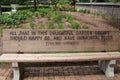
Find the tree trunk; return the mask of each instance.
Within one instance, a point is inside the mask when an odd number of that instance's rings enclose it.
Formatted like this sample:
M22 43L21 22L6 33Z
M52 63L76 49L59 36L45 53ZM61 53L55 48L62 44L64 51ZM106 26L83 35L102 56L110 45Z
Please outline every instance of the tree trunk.
M71 6L72 5L74 9L75 12L76 8L76 0L72 0Z
M0 2L0 15L2 15L2 11L1 4Z
M75 0L73 4L74 8L74 11L76 11L76 2Z
M38 11L37 10L36 0L34 0L34 11Z

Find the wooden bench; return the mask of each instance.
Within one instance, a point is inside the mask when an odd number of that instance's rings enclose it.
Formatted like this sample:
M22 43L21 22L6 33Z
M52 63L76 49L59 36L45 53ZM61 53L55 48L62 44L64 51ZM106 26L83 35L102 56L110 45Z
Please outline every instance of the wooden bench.
M120 59L120 53L118 52L100 52L101 51L105 51L118 50L119 48L119 42L115 40L119 40L119 36L112 36L118 34L117 31L105 31L101 32L97 31L90 31L72 30L31 30L27 30L17 29L19 30L13 29L15 30L4 30L3 35L3 52L5 53L7 53L0 56L0 62L12 62L13 72L14 72L14 76L13 80L21 80L24 72L24 68L22 64L22 63L26 63L33 62L31 63L40 62L72 62L91 61L98 61L98 64L101 70L105 73L106 77L111 79L112 78L114 77L114 64L116 64L116 60L119 59ZM41 53L44 52L65 52L65 55L64 53L54 54L47 54ZM85 36L91 37L90 39L80 40L80 36ZM94 51L98 51L98 52L90 53L84 52L86 53L80 53L77 51ZM92 38L91 36L95 36L96 35L99 37L104 35L104 39L95 37ZM27 53L32 53L30 52L41 52L40 54L29 54ZM72 54L71 52L69 53L68 51L72 51ZM78 52L76 54L74 51L76 51ZM79 34L77 37L76 34ZM27 54L22 54L25 53Z

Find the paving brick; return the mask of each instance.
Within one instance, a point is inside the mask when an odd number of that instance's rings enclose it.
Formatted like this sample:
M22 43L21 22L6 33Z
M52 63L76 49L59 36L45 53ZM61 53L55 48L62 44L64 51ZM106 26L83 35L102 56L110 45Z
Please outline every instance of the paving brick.
M24 80L108 80L105 76L103 72L98 68L97 64L94 64L94 61L91 66L91 62L89 66L88 62L86 65L84 63L83 66L81 62L80 64L82 65L62 66L56 66L48 67L50 66L46 67L26 67L25 70L24 76ZM12 75L12 68L10 67L4 67L0 68L0 80L12 80L13 76ZM117 66L116 68L115 66L115 76L114 80L120 80L120 64L118 65Z

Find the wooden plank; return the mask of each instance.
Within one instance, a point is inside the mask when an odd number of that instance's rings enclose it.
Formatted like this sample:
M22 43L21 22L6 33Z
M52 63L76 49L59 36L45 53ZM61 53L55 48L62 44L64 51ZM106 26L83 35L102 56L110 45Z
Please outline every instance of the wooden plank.
M19 54L7 54L5 55L1 55L0 58L0 62L3 62L1 61L6 62L14 62L16 59L18 55Z
M5 29L3 35L3 52L37 52L53 52L76 51L109 51L118 50L119 48L119 31L115 30L117 31L108 30L110 31L104 30L40 30L24 29L26 30L20 29Z
M100 53L90 53L90 54L88 53L84 54L86 53L76 54L64 54L66 55L58 54L9 54L10 56L12 55L12 57L8 57L8 54L2 54L4 55L0 56L0 62L69 62L84 61L92 61L103 60L120 59L120 53L116 52L117 53L111 52L112 53L108 52L110 53L104 53L106 54Z

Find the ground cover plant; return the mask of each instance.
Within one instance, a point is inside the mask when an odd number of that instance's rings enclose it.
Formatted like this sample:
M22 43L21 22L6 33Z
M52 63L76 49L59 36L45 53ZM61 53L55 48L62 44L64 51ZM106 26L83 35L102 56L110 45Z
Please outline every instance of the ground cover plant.
M61 11L57 11L50 8L40 8L42 9L38 9L36 12L32 12L30 8L30 10L20 10L15 13L8 14L4 14L0 16L0 23L1 25L5 25L5 28L28 28L35 29L33 28L46 29L63 29L67 28L76 29L81 29L81 24L79 20L77 20L77 22L71 14L64 13L64 10L63 12ZM83 25L86 26L88 25Z
M62 0L60 1L58 0L58 2L56 3L52 3L54 4L49 6L43 5L37 5L37 11L34 11L33 5L28 5L28 7L24 6L26 5L21 5L16 8L18 9L16 13L6 14L3 13L0 17L0 24L1 30L0 30L2 33L2 29L5 28L12 28L29 29L88 29L86 30L93 29L108 29L108 26L110 29L113 28L112 26L108 24L107 19L106 21L103 17L107 16L105 15L107 14L93 13L87 9L76 8L70 5L72 4L67 1ZM63 1L63 3L61 2L62 1ZM104 27L101 27L102 26Z

